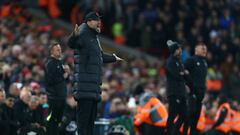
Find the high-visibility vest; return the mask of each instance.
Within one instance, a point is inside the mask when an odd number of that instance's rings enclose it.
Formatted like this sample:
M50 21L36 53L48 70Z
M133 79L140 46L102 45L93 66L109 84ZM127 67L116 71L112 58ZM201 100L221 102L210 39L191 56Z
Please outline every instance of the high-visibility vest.
M55 18L61 15L61 12L57 4L57 0L49 0L48 7L49 15L53 18Z
M201 112L198 122L197 126L197 130L202 131L205 129L206 125L205 124L206 120L204 112L204 109L202 109Z
M231 108L230 107L229 103L223 103L219 108L216 115L215 120L216 121L219 119L221 111L223 108L226 108L228 112L227 113L226 117L223 122L224 123L221 123L218 127L217 125L216 129L225 133L227 133L231 130L232 120L233 112Z
M10 15L11 5L3 5L1 8L0 13L1 18L2 17L6 17Z
M168 115L166 108L159 100L160 99L154 98L156 97L151 97L147 103L142 107L138 107L137 113L134 117L134 125L137 126L141 124L142 123L144 123L155 126L166 126L167 119Z
M46 7L48 4L48 0L38 0L38 3L39 7Z
M232 125L231 130L234 131L238 133L240 133L240 112L233 110L233 114Z
M136 114L134 116L134 120L133 124L136 126L137 126L141 125L143 121L142 122L143 116L143 114L141 112L142 107L140 106L138 106L137 109Z
M210 91L220 91L222 87L222 83L221 80L207 80L206 82L207 90Z
M205 127L208 129L212 127L214 125L215 121L216 120L209 118L211 117L205 117L206 121L205 122Z

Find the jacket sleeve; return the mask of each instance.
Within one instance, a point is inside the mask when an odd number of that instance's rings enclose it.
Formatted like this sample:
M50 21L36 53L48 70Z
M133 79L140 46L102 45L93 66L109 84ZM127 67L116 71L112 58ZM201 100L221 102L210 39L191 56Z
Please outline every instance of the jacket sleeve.
M73 33L75 32L72 32L68 39L68 43L67 43L70 48L72 49L76 49L82 46L83 44L83 40L82 42L83 38L79 36L77 36Z
M186 83L189 87L191 91L191 93L194 93L193 84L192 77L191 76L191 72L194 67L194 59L193 58L189 58L189 60L188 58L184 64L184 68L189 71L189 74L188 75L184 75L184 79L186 80Z
M189 60L188 58L184 64L185 69L187 69L188 71L192 71L190 70L194 68L194 59L193 58L189 58Z
M184 76L180 75L180 74L177 70L176 72L176 68L178 67L176 67L174 62L172 61L168 61L166 67L167 73L172 77L177 80L182 80L183 78L182 77Z
M212 129L216 128L218 126L223 123L227 115L228 111L226 108L223 108L221 111L220 115L217 121L213 126Z
M26 118L27 120L26 115L27 114L23 112L23 109L19 103L16 103L13 108L14 110L14 115L16 119L16 121L20 124L18 125L23 126L27 124Z
M68 39L68 43L67 43L70 48L75 49L77 45L76 42L77 37L75 36L73 32L72 32Z
M113 54L107 54L109 53L102 52L103 63L107 63L116 62L116 60L115 56L111 55Z
M46 73L48 77L46 79L48 85L53 85L57 84L62 81L64 80L63 77L64 71L57 68L57 64L53 61L48 61L50 62L46 63L46 68L45 66ZM61 66L60 68L62 68Z

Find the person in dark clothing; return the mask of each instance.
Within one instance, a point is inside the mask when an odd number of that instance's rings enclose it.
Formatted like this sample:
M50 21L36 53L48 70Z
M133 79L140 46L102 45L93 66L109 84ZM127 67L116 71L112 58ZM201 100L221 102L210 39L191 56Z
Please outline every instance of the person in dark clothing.
M45 92L40 92L39 95L39 102L41 109L42 107L44 119L46 119L48 115L48 112L49 106L47 102L48 101L47 97L47 93Z
M30 101L28 103L28 107L26 111L27 112L24 112L26 124L22 127L21 126L21 130L20 135L25 135L31 132L33 132L37 134L38 135L45 135L46 127L45 129L44 123L44 119L42 111L43 111L41 107L39 105L39 100L37 96L31 96Z
M5 108L4 106L4 102L6 97L5 90L1 88L0 89L0 127L1 135L9 135L9 133L10 129L8 124L5 123L7 123L9 119Z
M102 78L101 80L102 72L102 67L103 63L108 63L123 60L114 54L112 55L103 52L97 35L102 30L100 29L101 25L100 16L96 12L91 12L86 15L85 19L85 23L84 23L79 26L76 24L74 31L70 36L69 41L68 39L68 44L70 48L74 49L74 61L75 65L74 72L74 84L73 95L75 99L78 103L77 108L77 112L78 134L81 135L92 135L93 133L94 121L96 117L97 113L97 104L101 99L100 94L101 92L100 87L102 83Z
M19 126L19 124L16 120L16 118L14 114L14 110L13 108L15 99L14 96L8 95L6 99L5 104L3 104L3 110L5 110L8 118L8 120L7 124L8 124L10 129L12 130L9 131L9 135L15 135L17 134L17 130Z
M77 103L74 99L72 95L69 95L67 98L67 104L63 114L62 121L60 129L61 129L61 135L75 135L77 131L76 114L76 109Z
M43 122L44 121L42 113L39 106L38 105L37 97L35 96L31 96L30 90L26 89L28 88L23 88L20 94L20 99L15 103L13 108L14 110L15 116L20 128L19 127L18 133L21 135L25 135L30 132L34 132L40 135L41 135L45 134L45 130Z
M179 44L170 40L166 41L171 54L172 55L168 58L166 66L167 82L167 95L169 106L168 111L167 130L167 134L170 135L175 135L179 134L179 130L181 125L186 121L186 115L187 111L186 98L185 77L187 76L188 72L184 70L183 64L182 63L180 59L181 53L181 48ZM174 121L177 117L177 121L175 123ZM186 128L185 124L184 123L184 128Z
M58 126L61 121L65 105L65 102L67 93L67 89L65 80L70 72L70 69L68 65L63 65L63 63L61 59L61 47L59 43L54 43L49 47L50 55L51 55L47 60L46 59L44 71L45 69L45 77L46 89L48 96L48 103L49 107L48 111L49 113L47 119L47 134L50 135L58 135L59 133L59 128Z
M190 134L192 135L196 135L197 133L196 126L197 128L198 119L199 119L202 107L202 101L204 97L206 89L206 84L205 86L206 80L207 70L208 66L206 61L207 49L206 45L204 43L200 42L195 47L195 55L187 59L185 65L184 65L186 70L188 70L190 77L191 78L187 80L189 84L191 84L192 89L191 87L189 102L189 116Z
M21 133L22 127L23 127L27 126L29 123L28 115L27 112L29 112L28 103L30 101L31 95L30 91L25 87L21 90L20 95L20 99L17 100L13 107L14 111L14 116L15 114L16 119L19 124L20 129L19 130Z

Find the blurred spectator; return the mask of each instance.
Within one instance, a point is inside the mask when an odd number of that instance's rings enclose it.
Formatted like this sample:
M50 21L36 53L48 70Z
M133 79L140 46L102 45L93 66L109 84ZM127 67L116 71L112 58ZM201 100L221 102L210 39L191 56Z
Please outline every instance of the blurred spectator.
M12 97L18 98L20 93L20 87L19 89L20 85L19 87L20 84L16 83L12 83L10 86L9 91L9 95L14 96Z
M111 102L110 101L109 86L110 85L104 84L103 84L101 88L102 88L101 99L102 99L100 103L98 105L98 117L101 118L108 118L110 117L109 114Z
M6 98L6 94L4 89L1 88L0 91L0 104L3 104Z
M46 92L40 92L39 95L39 105L42 109L43 110L43 114L42 114L44 118L45 119L46 119L49 113L49 106L47 102L48 99L47 94Z
M11 130L9 131L9 135L15 135L17 134L17 130L19 126L19 124L16 120L16 118L14 114L13 106L15 101L15 97L14 97L10 95L8 96L7 97L5 101L5 105L4 103L3 108L6 112L8 118L8 122L6 122L6 126L7 124Z
M119 45L121 45L125 43L125 39L123 31L124 24L123 26L122 20L120 21L118 21L113 24L112 29L113 34L115 43Z
M124 115L129 113L129 111L126 104L123 100L123 99L117 96L116 96L111 99L110 111L110 115L109 113L110 118L116 118Z
M10 130L10 128L8 122L9 120L6 108L4 106L4 102L6 97L4 89L1 88L0 91L0 126L1 134L6 135L8 135Z
M28 88L24 87L21 91L20 95L20 99L18 99L14 105L14 113L16 114L14 114L16 117L16 119L19 123L21 128L22 127L27 126L29 124L28 121L29 123L28 119L28 115L27 113L29 109L28 108L28 104L30 100L31 96L31 94Z
M46 129L44 125L44 119L42 114L42 110L39 105L39 100L37 96L31 96L29 101L28 104L28 108L27 112L24 112L26 117L25 121L26 123L26 125L21 128L20 135L22 135L29 134L30 132L41 135L45 135Z

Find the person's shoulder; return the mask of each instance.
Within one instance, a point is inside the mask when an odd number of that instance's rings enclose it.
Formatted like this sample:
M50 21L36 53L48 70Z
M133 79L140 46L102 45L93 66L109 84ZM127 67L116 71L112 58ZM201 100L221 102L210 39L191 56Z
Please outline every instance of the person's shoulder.
M45 66L47 66L51 64L55 63L55 59L52 57L48 57L45 61Z
M197 58L196 57L196 56L191 56L186 59L192 61Z
M82 23L79 27L80 27L80 37L84 36L84 35L88 34L89 29L86 23Z
M196 57L195 56L191 56L187 58L185 62L186 63L194 62L196 59Z

